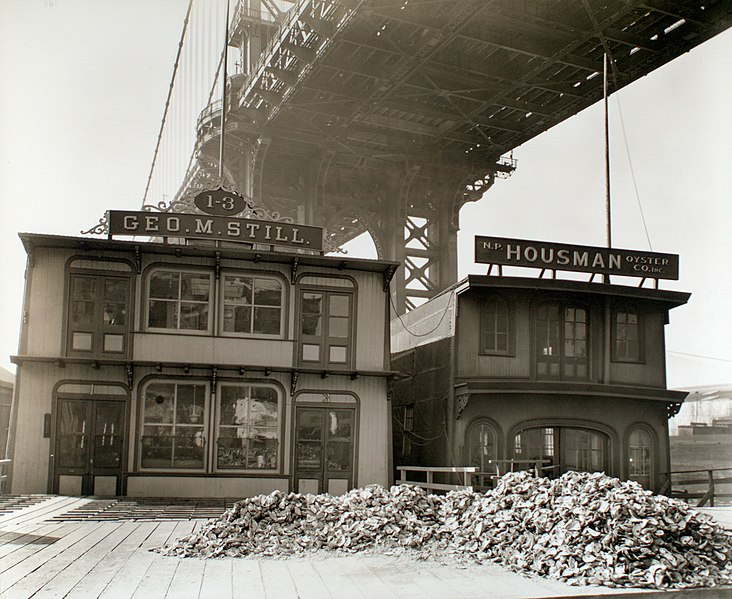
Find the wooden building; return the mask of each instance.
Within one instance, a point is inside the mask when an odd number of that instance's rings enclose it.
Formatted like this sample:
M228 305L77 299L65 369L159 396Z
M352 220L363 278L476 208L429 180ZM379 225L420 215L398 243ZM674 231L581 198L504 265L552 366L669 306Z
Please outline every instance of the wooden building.
M491 475L512 468L526 468L538 460L544 474L551 476L570 470L601 471L624 479L634 479L650 489L659 490L669 469L668 419L677 409L687 393L667 390L664 351L664 325L669 322L669 310L687 302L689 294L653 288L553 279L472 275L416 309L392 321L392 368L400 372L392 390L395 465L476 466L482 474L475 483L490 487Z
M28 256L23 324L17 366L17 388L14 427L12 492L143 496L240 497L276 490L342 493L355 486L388 482L390 429L387 390L389 371L389 283L397 263L334 257L267 246L206 241L187 244L20 234Z

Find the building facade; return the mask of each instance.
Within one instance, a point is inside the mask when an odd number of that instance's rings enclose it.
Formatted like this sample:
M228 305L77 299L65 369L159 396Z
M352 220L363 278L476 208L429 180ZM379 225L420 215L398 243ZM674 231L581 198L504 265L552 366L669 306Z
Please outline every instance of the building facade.
M342 493L355 486L388 482L390 433L387 394L389 371L389 283L397 265L389 262L332 257L255 245L206 242L189 245L20 234L28 256L23 324L17 366L17 387L14 420L12 492L87 495L242 497L274 490Z
M686 303L689 294L621 285L551 279L473 275L406 315L392 321L392 367L400 373L393 387L394 460L396 465L476 466L482 474L475 479L478 487L491 485L491 477L511 469L538 466L545 475L554 476L570 470L601 471L620 478L636 480L649 489L659 491L669 470L668 418L677 411L687 393L667 390L664 351L664 325L668 323L670 309Z

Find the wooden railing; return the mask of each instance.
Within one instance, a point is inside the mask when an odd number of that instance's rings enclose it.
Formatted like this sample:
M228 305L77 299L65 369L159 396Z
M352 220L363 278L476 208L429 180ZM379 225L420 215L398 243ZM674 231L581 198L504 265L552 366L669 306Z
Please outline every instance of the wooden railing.
M710 507L715 507L715 499L732 499L732 492L719 492L718 486L732 484L732 468L717 468L713 469L706 469L675 471L664 473L667 479L660 493L687 500L699 499L695 507L703 507L708 503ZM679 487L696 487L705 486L705 489L690 489ZM679 480L672 478L683 475L683 479Z
M427 490L438 490L442 491L461 490L473 490L470 479L477 471L478 467L433 467L411 466L396 466L400 473L400 478L398 482L401 484L409 484L422 487ZM462 474L463 478L463 484L451 484L434 482L434 475L437 474L453 473ZM407 476L407 472L419 473L425 473L426 477L426 481L416 481L408 480Z
M4 494L9 490L6 487L8 480L8 475L7 473L12 460L8 459L0 459L0 495Z

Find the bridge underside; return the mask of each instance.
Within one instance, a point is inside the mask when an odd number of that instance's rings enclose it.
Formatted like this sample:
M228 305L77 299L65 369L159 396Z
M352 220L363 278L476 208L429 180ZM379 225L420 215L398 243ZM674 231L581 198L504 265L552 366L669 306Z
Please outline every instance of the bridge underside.
M456 279L458 214L463 203L479 199L498 177L509 175L515 166L504 158L507 152L602 98L604 53L610 57L610 92L620 89L731 26L732 0L709 1L621 0L308 0L283 13L269 0L245 0L239 5L230 44L240 48L244 73L231 77L227 114L225 170L241 192L251 195L272 211L327 228L338 245L367 230L372 235L380 257L402 261L405 268L396 292L399 309L408 308L453 283ZM204 177L217 170L220 108L212 105L198 122L198 169L193 177Z

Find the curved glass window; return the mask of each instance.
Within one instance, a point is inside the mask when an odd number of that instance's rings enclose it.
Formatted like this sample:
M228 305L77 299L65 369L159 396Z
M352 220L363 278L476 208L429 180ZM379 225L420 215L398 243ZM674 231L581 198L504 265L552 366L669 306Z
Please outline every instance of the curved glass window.
M653 478L653 441L649 432L641 428L636 428L630 433L628 441L628 478L639 483L646 489L650 488Z

